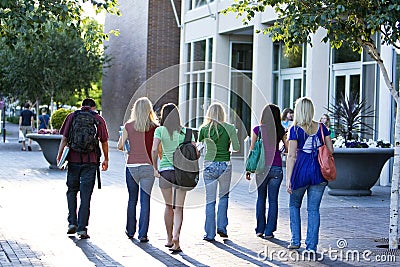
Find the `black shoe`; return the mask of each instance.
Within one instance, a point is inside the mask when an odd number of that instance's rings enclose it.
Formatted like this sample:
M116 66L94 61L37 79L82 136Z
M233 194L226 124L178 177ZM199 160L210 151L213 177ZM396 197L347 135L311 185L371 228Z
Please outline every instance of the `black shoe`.
M205 236L204 235L203 240L204 240L208 242L212 242L216 240L214 239L208 238Z
M78 231L77 233L80 239L87 239L91 237L87 234L87 231L83 230L85 231Z
M68 228L67 234L70 235L75 234L77 229L77 226L75 225L69 225Z
M125 233L127 235L128 239L133 239L133 235L130 235L126 230Z
M220 231L217 231L217 233L220 237L224 238L228 238L228 235L227 234Z
M28 151L32 151L32 150L31 146L28 146Z
M139 240L142 244L143 243L149 242L149 240L147 236L139 238Z

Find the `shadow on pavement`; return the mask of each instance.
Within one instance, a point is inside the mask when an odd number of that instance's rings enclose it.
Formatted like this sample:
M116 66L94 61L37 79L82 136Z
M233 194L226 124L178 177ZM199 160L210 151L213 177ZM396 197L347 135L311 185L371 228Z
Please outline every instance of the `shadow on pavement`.
M155 247L149 243L140 243L140 242L136 240L132 240L132 243L136 245L155 259L159 261L167 266L191 266L182 262L171 255L180 256L186 261L191 264L195 266L208 266L190 257L183 252L177 253L179 254L168 253L156 247Z
M229 239L225 239L223 243L216 241L212 242L213 245L220 249L224 250L229 253L237 257L257 266L266 266L266 263L260 260L259 253L253 251L249 249L237 244ZM285 265L279 265L282 266L287 266Z
M97 266L123 266L122 264L116 261L105 253L102 249L92 243L87 239L83 240L76 237L69 237L75 244L78 248L79 247L88 259L88 260L92 262Z

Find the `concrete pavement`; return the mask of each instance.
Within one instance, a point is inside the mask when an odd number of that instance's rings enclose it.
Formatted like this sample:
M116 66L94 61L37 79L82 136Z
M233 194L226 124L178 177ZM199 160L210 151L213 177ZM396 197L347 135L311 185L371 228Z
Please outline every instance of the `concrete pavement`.
M108 172L102 172L102 190L95 188L92 200L91 215L88 229L92 238L85 240L66 236L67 225L66 184L66 171L50 170L37 144L33 146L33 152L22 152L15 136L16 127L8 124L8 143L0 143L0 266L135 266L141 264L152 266L396 266L396 261L400 261L399 251L390 252L376 246L387 244L389 224L389 208L390 188L375 186L371 197L337 197L325 194L322 201L319 255L317 261L309 260L309 255L304 253L304 244L297 254L286 249L290 239L288 201L288 196L283 182L280 193L278 228L274 239L266 240L255 237L255 205L256 195L253 185L244 179L242 159L233 159L233 179L228 212L229 220L228 232L229 239L216 238L215 242L210 243L202 240L205 208L204 203L204 187L202 183L194 190L188 193L181 236L182 253L174 255L164 247L166 234L163 219L164 208L158 184L153 187L149 237L150 243L140 243L135 238L132 242L125 235L126 209L128 194L126 189L124 173L124 155L115 149L115 143L110 144L110 164ZM305 197L302 210L302 233L305 238L307 217Z

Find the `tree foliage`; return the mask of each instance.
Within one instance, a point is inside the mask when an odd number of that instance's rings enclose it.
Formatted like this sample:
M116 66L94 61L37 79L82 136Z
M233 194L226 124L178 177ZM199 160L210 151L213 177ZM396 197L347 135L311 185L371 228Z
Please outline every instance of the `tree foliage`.
M119 15L120 13L117 7L118 3L117 0L104 0L100 1L94 0L30 0L0 0L0 36L8 47L12 47L22 41L25 45L29 47L30 43L42 39L45 35L48 28L48 24L52 24L56 28L62 25L68 24L68 32L78 32L82 29L81 24L84 24L83 15L84 11L82 7L82 3L91 2L94 8L97 13L104 11ZM104 34L103 38L107 38L107 34Z
M0 66L2 74L0 81L3 89L2 91L20 99L43 100L47 97L60 101L68 100L70 96L78 92L87 96L93 84L98 82L101 78L104 59L104 53L100 35L99 34L102 30L102 25L93 20L88 20L81 27L80 33L67 33L68 24L60 25L56 27L50 23L42 25L47 29L40 40L34 40L28 49L21 39L11 48L3 43L0 53L0 59L7 63Z

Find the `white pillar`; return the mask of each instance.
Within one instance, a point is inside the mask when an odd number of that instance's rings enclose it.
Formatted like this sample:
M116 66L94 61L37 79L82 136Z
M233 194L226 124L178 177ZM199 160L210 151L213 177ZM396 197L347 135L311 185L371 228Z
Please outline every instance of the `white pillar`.
M313 47L307 44L306 71L306 82L305 95L310 97L313 101L315 106L315 120L319 120L320 116L324 113L328 113L324 108L328 106L329 100L329 52L330 48L328 43L320 42L326 33L324 29L319 29L316 34L312 36L312 41Z
M252 117L251 122L252 126L258 125L260 122L262 110L266 104L272 103L273 85L272 77L273 65L273 43L271 38L267 34L263 34L262 31L267 28L268 27L260 23L260 16L257 16L255 26L254 24L253 43L253 65L252 102ZM257 29L261 31L260 33L256 33Z
M229 82L230 74L230 60L229 62L230 54L230 47L229 36L216 33L213 42L213 61L214 63L212 69L212 82L211 99L219 101L228 105L229 101L229 90L230 80Z

